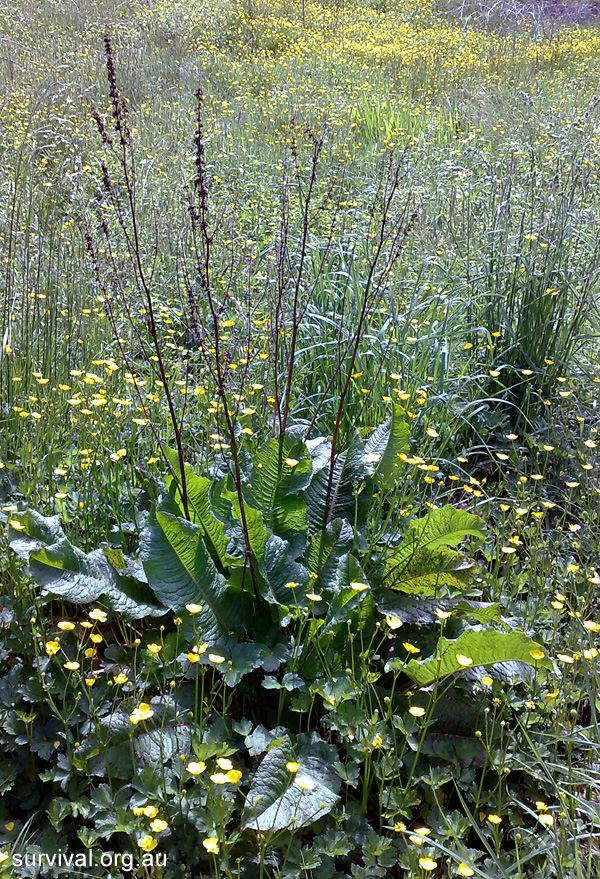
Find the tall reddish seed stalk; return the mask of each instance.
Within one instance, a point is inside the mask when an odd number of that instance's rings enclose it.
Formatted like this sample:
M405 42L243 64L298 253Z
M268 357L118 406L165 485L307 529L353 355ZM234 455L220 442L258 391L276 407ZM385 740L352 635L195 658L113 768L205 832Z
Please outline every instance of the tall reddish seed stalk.
M210 177L206 163L203 115L204 93L200 87L195 95L197 101L193 181L184 193L189 230L177 276L186 329L198 348L213 383L217 401L217 425L222 417L231 455L225 459L238 499L248 569L259 610L261 605L257 564L252 551L245 500L238 431L240 401L248 381L253 347L252 318L256 308L251 266L245 282L234 252L232 229L228 264L220 275L228 280L218 295L214 288L215 236L226 226L224 216L213 215L210 197ZM150 259L145 254L140 232L135 151L128 119L128 107L117 86L113 49L108 32L104 39L112 114L112 137L97 110L92 112L101 138L114 160L120 180L112 180L107 165L102 162L102 187L125 242L130 270L120 267L109 224L100 206L96 213L107 262L101 263L89 218L85 219L84 234L95 277L103 296L123 361L133 375L133 360L119 336L117 316L125 316L144 360L164 390L177 450L178 472L171 466L156 426L148 419L158 445L179 490L184 514L189 517L183 438L186 406L176 410L155 318L156 269L159 253L157 206L152 205L153 237ZM308 174L303 173L296 136L292 130L290 162L283 171L280 225L275 246L275 277L266 292L273 291L269 306L271 318L264 394L268 403L268 386L273 389L272 435L283 438L292 418L300 336L306 314L331 263L336 233L340 230L341 204L345 184L343 165L321 195L318 170L325 140L306 130L310 151ZM337 490L336 465L343 450L342 427L351 380L369 318L384 296L416 214L409 214L410 196L399 205L404 160L396 161L390 156L369 211L371 219L366 239L366 274L360 290L347 289L357 300L356 324L349 336L345 330L346 297L342 303L333 368L304 434L308 440L336 381L341 383L333 425L323 528L332 518ZM233 348L221 345L219 320L230 309L241 315L244 328L235 341L246 348L245 368L236 374L234 387L228 367ZM145 328L141 327L127 289L132 287L145 310ZM294 237L292 193L298 200L299 234ZM240 301L234 284L241 281L245 288L245 303ZM147 413L141 392L135 383L142 410ZM114 313L117 303L122 315ZM228 254L222 246L219 255Z

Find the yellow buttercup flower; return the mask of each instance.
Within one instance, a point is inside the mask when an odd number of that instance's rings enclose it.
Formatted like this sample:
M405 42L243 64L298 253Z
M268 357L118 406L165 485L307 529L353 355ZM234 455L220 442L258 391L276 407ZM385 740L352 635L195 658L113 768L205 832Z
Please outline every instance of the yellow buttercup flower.
M409 708L409 714L415 717L421 717L425 715L426 711L423 707L419 706L413 706Z
M157 847L158 843L151 835L146 835L138 839L137 845L144 851L148 853L152 851Z
M313 780L305 776L300 776L296 775L294 781L297 786L303 790L311 791L315 789L316 785Z
M463 654L456 654L456 660L459 665L466 668L473 664L473 659Z
M208 853L218 854L220 850L217 838L215 837L210 837L203 840L202 844Z

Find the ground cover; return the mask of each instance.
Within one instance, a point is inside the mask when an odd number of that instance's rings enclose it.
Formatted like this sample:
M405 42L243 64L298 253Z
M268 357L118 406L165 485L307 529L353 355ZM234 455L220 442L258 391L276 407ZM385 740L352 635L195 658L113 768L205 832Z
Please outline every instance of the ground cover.
M598 31L593 20L565 21L532 8L527 17L424 3L64 3L19 1L0 11L1 217L0 520L2 524L0 678L0 875L315 877L378 876L595 877L598 762L598 317Z

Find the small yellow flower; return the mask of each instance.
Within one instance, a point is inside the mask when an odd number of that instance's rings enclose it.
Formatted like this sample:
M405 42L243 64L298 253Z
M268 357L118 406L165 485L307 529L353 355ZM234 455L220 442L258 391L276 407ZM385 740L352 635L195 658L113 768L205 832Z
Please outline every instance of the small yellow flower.
M232 769L226 773L229 782L233 784L237 784L242 777L242 773L240 770Z
M417 654L421 652L420 648L416 647L416 646L409 642L403 642L403 646L407 652L413 654Z
M94 608L89 614L89 618L98 622L102 622L103 623L107 621L107 613L103 610L99 608Z
M487 816L487 820L491 823L495 825L499 825L502 821L502 819L499 815L492 813Z
M568 573L576 573L580 570L580 566L576 564L571 563L567 565L567 569L566 569Z
M185 607L189 614L194 615L199 613L203 610L202 606L194 603L189 603Z
M161 819L154 819L150 824L150 828L154 833L158 833L167 829L169 823Z
M368 588L368 584L358 581L353 581L351 582L350 583L350 587L355 591L359 592L367 589Z
M220 850L217 838L215 837L210 837L203 840L202 844L208 853L218 854Z
M472 658L462 654L456 654L456 660L459 665L466 668L473 664L473 660Z
M158 815L159 810L156 806L152 805L148 805L143 808L143 814L145 817L153 819Z
M557 655L557 659L567 664L573 664L574 662L574 657L570 655L560 653L558 654Z
M394 830L399 833L402 832L406 831L407 828L405 823L401 821L399 821L394 824Z
M150 852L154 850L159 843L153 837L149 835L145 835L139 839L137 844L142 850L146 852Z
M5 824L5 828L7 832L11 832L14 830L15 824L14 822L10 821Z
M94 644L98 644L102 642L103 640L103 636L97 633L93 633L91 634L90 635L90 639Z
M80 663L76 661L69 661L65 663L64 664L64 668L70 671L75 671L79 669L80 667Z
M294 780L295 784L303 790L311 791L315 789L316 785L314 781L308 777L302 776L296 776Z
M149 703L141 703L139 707L135 709L130 716L130 722L134 724L134 725L148 719L154 715L154 711L150 707Z
M461 875L465 877L469 877L473 876L475 871L469 866L463 862L458 865L458 871Z
M559 690L555 688L555 690L546 694L545 698L548 703L554 700L559 694Z
M8 860L9 856L8 852L2 851L0 851L0 863L2 863L7 860Z
M190 652L186 654L188 661L193 664L199 662L199 655L196 653Z
M306 597L310 600L314 602L318 602L322 601L322 596L316 593L312 592L311 593L307 593Z
M553 817L549 814L542 814L538 816L538 821L548 827L553 826L554 822Z
M388 626L393 630L397 629L403 625L402 621L397 617L386 615L385 619Z
M46 652L48 656L52 656L56 654L60 649L60 643L57 639L53 641L46 642L45 647Z
M544 651L543 651L539 649L535 648L530 651L530 656L536 661L543 659L545 655Z
M96 678L90 677L85 679L85 683L88 687L92 687L96 682Z
M228 775L224 773L216 773L210 776L210 780L214 783L220 785L228 783L229 781Z
M113 678L114 683L119 686L125 684L128 680L128 676L124 673L123 672L116 675L114 675Z
M295 467L300 462L296 459L292 458L285 458L285 463L291 468Z
M154 643L147 645L147 649L150 654L154 655L158 654L161 649L162 649L162 645Z
M217 765L222 769L226 771L233 769L233 763L227 758L221 757L216 760Z
M216 664L220 664L224 662L225 662L225 657L222 656L218 654L210 653L208 655L208 659L212 662Z
M198 775L205 771L207 767L203 760L198 762L191 762L186 766L186 770L193 775Z
M57 628L63 631L67 631L75 629L75 623L68 621L61 621L57 623Z
M284 588L292 589L296 588L300 585L298 582L294 581L290 581L285 584L284 583Z
M294 761L291 761L287 762L286 767L289 772L293 774L297 773L299 769L300 768L298 763Z
M587 630L596 633L600 632L600 624L597 623L591 620L583 621L583 627Z
M377 734L376 735L372 741L371 744L374 749L378 749L382 747L383 743L383 739L382 739L381 735Z
M434 612L437 617L441 620L445 620L449 618L451 616L451 612L449 611L444 611L440 608L436 608Z
M429 437L434 438L438 438L439 434L435 429L430 427L431 428L427 428L426 432Z
M481 680L482 685L486 687L491 687L493 684L493 679L489 676L483 676Z
M409 714L415 717L421 717L425 715L426 711L423 707L419 706L413 706L409 708Z
M429 857L419 858L419 864L424 871L430 872L436 869L438 865L437 861Z

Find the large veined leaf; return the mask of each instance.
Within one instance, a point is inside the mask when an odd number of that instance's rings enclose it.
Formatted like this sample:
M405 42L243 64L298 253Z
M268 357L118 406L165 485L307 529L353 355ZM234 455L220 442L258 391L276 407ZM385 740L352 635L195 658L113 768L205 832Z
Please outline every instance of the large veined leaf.
M365 444L365 454L367 459L379 456L374 471L374 476L377 487L383 490L388 490L393 487L402 466L399 454L408 449L409 424L404 419L399 405L393 405L391 418L376 429Z
M27 562L30 552L56 543L65 538L65 535L58 516L45 517L33 510L29 510L12 514L9 520L9 530L8 535L10 548L23 560Z
M135 619L166 614L167 608L158 602L155 595L147 583L144 573L134 562L121 556L123 571L119 570L110 562L104 549L98 549L88 554L71 544L64 535L56 517L46 519L38 514L30 512L14 516L12 532L15 536L11 543L22 558L28 559L31 576L49 594L80 604L87 604L101 600L118 614Z
M196 474L190 465L186 464L184 468L189 511L192 521L201 527L206 546L220 566L222 570L226 569L232 560L227 553L227 546L228 540L224 532L224 524L214 514L211 508L210 501L211 479ZM166 453L172 468L179 479L181 475L178 456L175 451L167 448ZM171 491L175 486L175 481L171 478L169 485ZM178 490L176 495L181 496Z
M355 432L348 447L336 457L328 498L330 462L323 454L322 443L317 449L318 458L313 459L313 476L311 482L304 494L308 513L309 531L314 532L320 530L335 518L346 518L352 525L357 524L359 528L363 525L369 499L366 492L361 492L357 498L355 491L361 485L366 473L364 447L361 438ZM327 522L324 521L327 510Z
M553 666L550 660L544 656L540 659L535 659L536 652L545 653L540 645L523 633L515 632L504 633L493 629L477 627L465 632L454 640L442 638L438 641L435 656L424 661L410 660L405 670L409 677L420 686L426 686L437 680L470 667L489 666L505 662L519 662L552 670Z
M347 622L359 606L363 616L374 610L374 604L367 579L358 561L352 555L346 554L340 560L338 566L338 585L330 601L323 625L325 631L337 628Z
M432 594L438 586L445 583L459 588L469 582L473 574L471 566L465 564L461 554L453 551L468 535L480 542L483 538L483 524L480 518L463 510L447 505L410 522L405 539L386 560L384 585L416 594ZM402 588L406 577L406 589Z
M315 589L333 589L338 583L339 570L338 566L339 560L344 553L348 551L354 539L354 532L347 520L336 519L328 524L327 528L316 532L310 537L307 554L307 564L313 577Z
M100 720L98 725L75 752L74 765L93 774L96 769L103 775L108 763L114 774L129 777L132 769L132 758L131 741L136 764L162 766L176 755L190 755L193 727L184 721L165 713L165 706L152 699L151 707L155 714L135 727L129 718L133 709L120 708Z
M266 542L269 537L269 531L265 528L262 513L244 502L244 512L251 551L256 561L260 562L263 556ZM230 551L234 551L243 556L246 550L246 544L242 524L242 514L238 496L235 491L224 491L221 496L231 504L231 513L237 524L235 531L230 533L232 543L236 549Z
M337 801L340 787L340 779L327 762L319 757L305 754L296 755L288 737L284 741L268 751L258 768L247 796L242 822L242 828L265 832L275 832L289 828L295 829L309 825L330 812ZM287 763L292 761L299 763L299 770L293 774L287 768Z
M426 596L435 594L441 586L445 585L457 589L463 589L472 584L479 569L474 563L464 558L461 553L446 547L440 546L434 549L420 548L413 554L407 555L406 565L397 564L387 573L385 583L386 587L417 595Z
M159 505L142 535L141 544L141 557L148 580L152 588L163 604L175 611L181 610L188 604L199 604L203 609L195 618L205 641L214 642L225 634L230 634L239 626L240 602L239 592L229 585L218 571L205 546L201 528L193 523L164 510Z
M266 587L263 591L263 596L269 603L276 604L286 607L307 605L306 593L309 582L309 571L291 556L289 543L276 535L271 535L265 545L264 554L259 566L259 570L266 583ZM298 584L293 587L289 584Z
M275 533L282 534L298 532L306 528L306 507L300 492L309 485L312 469L312 461L307 448L300 438L288 434L271 439L258 450L254 458L251 480L247 487L248 496L252 506L261 512L265 525Z

